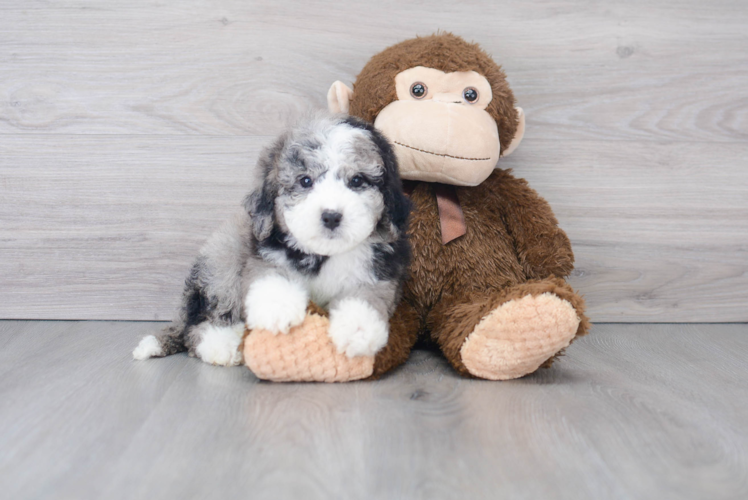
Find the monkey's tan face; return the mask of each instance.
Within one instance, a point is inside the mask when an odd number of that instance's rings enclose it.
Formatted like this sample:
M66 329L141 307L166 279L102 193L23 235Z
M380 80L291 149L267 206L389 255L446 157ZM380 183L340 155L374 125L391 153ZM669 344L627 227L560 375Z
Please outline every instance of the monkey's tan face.
M473 71L446 73L436 69L418 66L401 72L395 78L397 100L387 105L378 115L374 124L394 145L398 160L401 177L405 179L447 183L455 185L474 186L484 181L496 166L500 153L499 133L496 123L486 109L492 98L491 86L485 77Z

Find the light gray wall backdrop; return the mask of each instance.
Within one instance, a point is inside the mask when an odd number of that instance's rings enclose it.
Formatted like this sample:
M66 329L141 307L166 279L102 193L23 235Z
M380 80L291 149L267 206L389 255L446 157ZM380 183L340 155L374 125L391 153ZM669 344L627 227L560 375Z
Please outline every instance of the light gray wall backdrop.
M0 8L0 318L117 319L143 320L168 319L176 306L184 277L202 241L240 202L248 187L247 178L261 147L305 109L323 107L328 86L338 78L350 84L369 57L389 45L418 34L447 30L482 44L504 68L529 124L521 149L500 163L528 180L551 203L577 254L577 269L570 281L586 295L592 320L599 322L748 321L748 8L734 1L530 2L453 1L307 2L184 1L163 3L80 0L51 2L16 2Z

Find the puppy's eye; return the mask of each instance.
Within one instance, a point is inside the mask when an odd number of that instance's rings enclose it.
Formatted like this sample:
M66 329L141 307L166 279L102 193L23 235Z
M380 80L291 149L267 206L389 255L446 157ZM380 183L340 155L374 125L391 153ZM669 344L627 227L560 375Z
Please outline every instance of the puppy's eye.
M311 177L307 176L303 176L298 181L300 186L304 188L309 188L313 185L313 181Z
M420 82L416 82L411 85L410 92L413 97L417 99L421 99L427 95L427 88L425 84Z
M472 87L468 87L463 90L463 97L467 102L472 103L476 102L478 99L479 95L477 89L476 89Z
M358 174L351 178L349 182L349 186L353 188L358 188L364 185L366 181L364 177L362 175Z

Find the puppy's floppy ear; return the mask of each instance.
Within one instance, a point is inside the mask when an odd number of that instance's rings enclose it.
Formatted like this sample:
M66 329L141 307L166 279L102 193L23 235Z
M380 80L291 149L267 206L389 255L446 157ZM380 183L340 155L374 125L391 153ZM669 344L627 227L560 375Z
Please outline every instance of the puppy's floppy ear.
M251 193L245 198L244 205L251 219L252 231L255 238L261 241L266 239L271 233L273 226L273 221L275 194L272 190L271 186L266 186L270 183L266 181L261 188Z
M260 187L251 193L245 198L244 205L251 219L253 235L259 240L264 240L271 234L274 224L275 200L278 194L278 187L275 174L280 157L287 138L283 136L276 141L273 145L263 150L256 166L262 174L262 183Z
M391 241L395 240L406 231L411 208L411 202L404 194L400 177L396 156L390 143L384 136L369 123L349 115L344 121L350 125L368 131L379 152L384 165L384 170L382 178L377 184L383 196L385 205L383 217L380 221L380 230L384 230L388 235Z
M388 229L393 240L396 239L407 230L408 219L411 211L411 202L404 193L395 154L390 144L378 131L374 130L372 136L380 151L381 156L384 163L384 172L381 190L383 195L385 207L385 216L383 217L390 226Z

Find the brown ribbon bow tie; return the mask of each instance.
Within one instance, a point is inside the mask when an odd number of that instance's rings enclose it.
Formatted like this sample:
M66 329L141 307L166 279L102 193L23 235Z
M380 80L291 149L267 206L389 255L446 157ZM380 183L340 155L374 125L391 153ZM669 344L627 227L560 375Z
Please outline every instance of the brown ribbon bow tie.
M433 186L433 190L436 198L440 221L442 243L445 245L450 242L466 233L466 227L464 215L460 205L456 190L454 186L440 183L428 183ZM417 185L417 181L404 181L403 185L405 193L410 196Z

